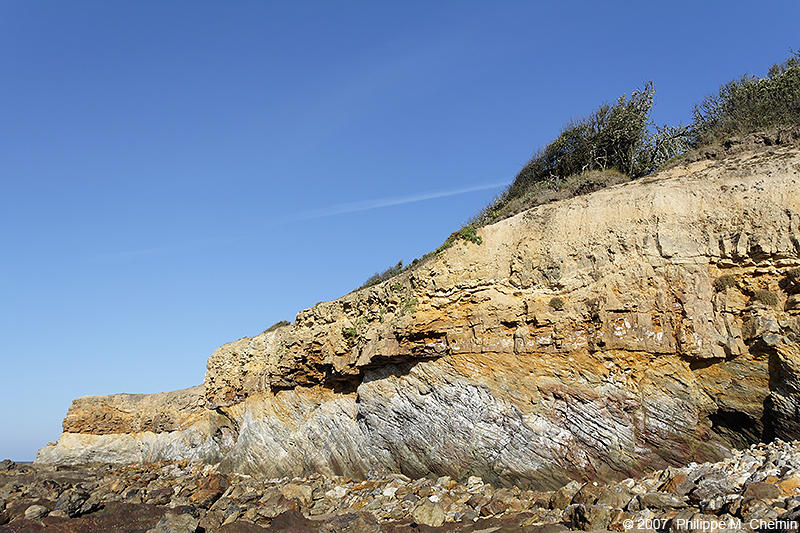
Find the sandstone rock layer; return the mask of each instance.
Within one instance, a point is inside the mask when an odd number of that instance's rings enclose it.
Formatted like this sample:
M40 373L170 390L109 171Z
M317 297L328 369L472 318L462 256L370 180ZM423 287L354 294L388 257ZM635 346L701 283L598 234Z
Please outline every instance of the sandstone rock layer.
M616 478L689 461L707 461L762 439L800 437L798 422L800 303L800 226L800 148L783 146L684 164L645 179L539 207L480 230L482 245L463 241L393 279L300 312L294 324L222 346L209 358L204 386L194 392L147 398L105 397L78 399L69 412L60 441L40 451L41 462L129 461L188 458L221 463L222 469L274 477L312 473L361 477L397 472L413 477L435 474L462 479L475 474L493 483L552 488L576 478Z

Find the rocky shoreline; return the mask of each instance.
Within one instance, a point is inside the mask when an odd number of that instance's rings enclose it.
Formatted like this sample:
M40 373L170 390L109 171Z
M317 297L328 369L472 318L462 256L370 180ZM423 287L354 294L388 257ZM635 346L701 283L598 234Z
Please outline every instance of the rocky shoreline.
M398 474L365 480L316 475L301 478L261 479L244 475L219 473L217 466L183 461L148 464L63 466L0 462L0 525L0 532L60 531L78 533L96 531L145 532L216 532L303 531L344 532L437 531L532 531L552 533L565 530L654 531L797 531L800 520L800 442L775 441L735 451L723 461L661 470L640 478L607 483L573 481L554 491L523 490L517 487L495 487L474 476L461 483L448 477L411 479Z

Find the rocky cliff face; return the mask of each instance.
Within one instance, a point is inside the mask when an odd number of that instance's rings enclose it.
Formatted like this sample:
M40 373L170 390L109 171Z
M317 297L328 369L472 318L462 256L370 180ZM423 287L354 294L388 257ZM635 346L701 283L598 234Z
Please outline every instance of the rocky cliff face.
M780 146L681 165L642 180L536 208L480 230L482 245L460 241L433 259L386 282L300 312L293 325L222 346L210 356L204 387L146 397L127 395L79 399L71 407L59 442L40 451L38 462L132 461L188 458L220 463L223 469L275 477L311 473L364 477L397 472L416 478L432 473L461 479L474 474L493 483L555 488L574 478L616 478L691 460L711 460L762 438L798 438L800 301L800 234L800 148Z

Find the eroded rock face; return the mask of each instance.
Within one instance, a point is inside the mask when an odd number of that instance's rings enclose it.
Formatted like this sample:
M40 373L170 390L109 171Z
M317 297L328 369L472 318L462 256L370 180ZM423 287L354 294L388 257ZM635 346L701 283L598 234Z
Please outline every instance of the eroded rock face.
M74 400L63 422L63 431L70 432L92 434L142 432L146 431L160 433L184 429L206 416L204 389L203 385L181 390L155 394L120 394L84 397Z
M691 460L710 460L765 437L798 438L800 299L791 271L800 265L800 149L780 147L676 167L655 176L531 210L480 230L482 245L461 241L435 258L388 281L299 313L293 325L222 346L209 358L202 405L173 401L165 418L116 414L109 399L85 400L86 417L68 416L61 441L40 453L40 461L81 460L126 439L153 439L136 433L174 438L194 429L212 453L190 456L190 446L162 446L168 453L203 459L221 457L223 469L274 476L319 473L360 477L400 471L414 478L432 473L460 478L476 474L494 483L556 488L571 478L615 478ZM90 436L98 441L83 441L80 458L70 442ZM116 459L141 460L135 453L121 452Z
M73 401L63 422L64 432L56 445L49 445L39 451L36 461L46 463L75 463L108 462L117 463L188 459L217 463L223 456L222 448L232 445L233 436L229 421L225 416L205 407L204 385L181 390L155 394L120 394L79 398Z

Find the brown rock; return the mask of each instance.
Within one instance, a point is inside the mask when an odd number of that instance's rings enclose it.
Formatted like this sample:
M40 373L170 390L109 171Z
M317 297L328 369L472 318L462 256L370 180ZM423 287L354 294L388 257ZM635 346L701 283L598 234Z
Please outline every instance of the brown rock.
M689 493L696 485L690 480L686 474L682 472L678 472L669 479L659 490L665 492L678 496L683 496Z
M173 489L166 487L148 491L145 499L145 503L157 505L167 505L170 501L173 495Z
M792 476L778 483L778 485L782 496L797 496L800 492L800 476Z
M225 524L215 530L219 533L266 533L271 530L246 521L236 521L236 522Z
M230 487L230 480L224 475L219 473L215 473L201 479L196 486L200 489L216 491L220 494L224 493Z
M191 494L189 501L198 506L204 508L209 508L220 498L221 494L220 492L212 489L200 489Z
M189 497L189 501L201 507L206 508L211 507L224 493L230 485L229 481L226 476L216 473L200 479L196 484L197 488Z
M781 497L781 489L776 485L763 482L756 482L748 485L743 494L743 498L745 501L750 500L773 500Z
M418 523L433 527L439 527L445 522L445 513L440 504L426 499L421 504L414 508L412 515L414 520Z
M286 499L293 500L297 500L302 505L307 507L311 505L313 501L313 489L308 485L300 483L291 483L281 488L281 493Z
M571 504L591 505L595 504L600 496L606 491L605 487L600 485L596 483L587 483L582 486L575 495L572 500Z
M325 522L319 526L319 533L381 533L381 527L377 520L372 514L362 512L360 513L349 513L337 516Z
M571 502L575 495L583 485L575 481L572 481L554 492L550 502L553 509L565 509Z
M638 499L641 509L648 509L666 510L670 509L679 509L687 507L687 503L671 494L657 492L638 495Z
M270 523L269 531L292 533L316 533L318 530L316 524L312 521L304 517L300 512L293 510L288 510L275 517Z

